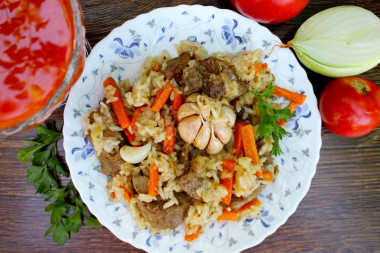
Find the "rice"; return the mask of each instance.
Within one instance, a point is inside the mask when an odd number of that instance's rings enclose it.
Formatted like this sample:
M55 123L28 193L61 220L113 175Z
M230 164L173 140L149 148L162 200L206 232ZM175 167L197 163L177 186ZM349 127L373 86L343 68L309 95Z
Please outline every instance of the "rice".
M174 151L168 155L163 152L162 147L166 135L165 131L168 125L174 126L178 123L173 115L171 103L174 99L174 93L182 94L182 87L173 79L167 81L162 71L157 71L157 65L161 70L165 70L171 57L166 49L158 56L147 58L139 71L139 77L132 83L127 79L119 82L119 86L125 108L128 115L133 115L136 108L141 107L141 113L135 119L134 125L124 130L133 134L136 143L152 142L152 148L147 158L138 164L132 164L125 162L121 162L119 172L108 180L107 191L112 202L122 202L127 204L133 218L140 228L148 228L154 233L167 234L171 229L156 229L144 216L138 206L138 202L151 203L162 201L164 211L179 205L182 201L178 197L183 190L180 185L179 180L186 168L180 161L184 141L178 137L177 127L175 128L176 136ZM210 222L216 221L226 207L222 202L229 192L220 182L234 175L233 194L236 198L251 200L257 197L256 193L269 183L255 175L261 171L269 171L276 175L278 170L270 154L273 146L271 140L262 140L258 138L256 142L262 141L258 150L260 158L260 165L254 165L248 157L234 157L233 138L216 155L200 154L192 159L191 168L198 175L202 175L202 182L201 187L197 188L196 193L200 200L193 201L186 212L185 217L186 234L193 234ZM114 97L115 87L108 86L104 90L105 100L101 102L99 108L89 111L83 121L84 133L91 141L99 158L103 153L112 154L117 153L122 142L123 129L118 126L110 104L118 99ZM261 60L265 54L259 49L252 52L244 52L234 55L226 53L217 53L213 55L233 66L237 74L250 90L262 92L270 83L274 81L274 77L268 69L256 70L253 66ZM192 107L195 111L206 119L213 119L214 124L227 124L230 120L223 112L223 106L230 106L231 100L241 93L238 87L237 81L229 78L227 74L222 73L218 76L211 74L209 79L222 78L226 88L226 95L221 99L214 99L204 95L195 96ZM155 165L159 172L157 196L153 196L146 193L133 193L130 182L135 175L149 176L149 169L151 164ZM260 111L257 106L257 100L251 92L244 92L236 103L235 111L242 119L249 120L256 126L260 118ZM179 55L186 52L196 59L190 60L184 71L185 75L190 68L198 66L197 60L202 60L208 57L207 51L198 43L184 41L176 46ZM174 92L170 94L169 102L158 112L153 112L151 107L158 91L162 89L168 82L174 86ZM261 206L252 206L238 214L239 219L254 218L260 216ZM223 159L230 159L235 161L235 173L223 170ZM235 203L226 209L230 211L241 207L241 203ZM130 197L127 192L132 192Z

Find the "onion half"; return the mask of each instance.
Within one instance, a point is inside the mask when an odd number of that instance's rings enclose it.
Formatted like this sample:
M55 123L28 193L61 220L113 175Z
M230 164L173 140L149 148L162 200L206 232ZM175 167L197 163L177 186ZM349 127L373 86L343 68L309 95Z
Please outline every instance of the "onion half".
M303 23L296 33L295 38L288 43L295 51L300 61L307 67L313 71L326 76L335 77L340 77L356 75L364 72L376 66L380 61L380 19L370 11L357 6L338 6L320 12L316 14Z

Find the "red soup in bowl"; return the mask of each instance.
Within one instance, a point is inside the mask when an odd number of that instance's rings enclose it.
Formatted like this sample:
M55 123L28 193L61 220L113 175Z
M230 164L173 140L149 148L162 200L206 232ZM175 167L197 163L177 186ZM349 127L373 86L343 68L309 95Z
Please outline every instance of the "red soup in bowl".
M84 62L84 28L80 5L77 0L2 0L0 4L0 128L1 134L10 134L35 125L45 120L64 99L71 86L78 78L83 68Z

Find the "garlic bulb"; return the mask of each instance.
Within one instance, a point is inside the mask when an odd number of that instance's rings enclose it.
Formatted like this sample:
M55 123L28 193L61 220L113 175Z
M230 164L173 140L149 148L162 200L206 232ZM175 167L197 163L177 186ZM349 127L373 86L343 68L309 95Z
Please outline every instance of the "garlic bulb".
M236 119L236 115L230 107L221 103L220 101L197 94L192 94L186 99L184 104L179 108L177 116L178 116L178 131L182 139L186 142L192 144L200 150L206 150L207 153L211 154L215 154L221 151L225 145L231 140L233 134L232 127L234 126Z
M340 77L356 75L366 71L376 66L380 61L380 19L371 12L360 7L352 6L338 6L320 12L316 14L303 23L296 33L295 38L288 43L295 51L300 61L308 68L320 74L332 77Z

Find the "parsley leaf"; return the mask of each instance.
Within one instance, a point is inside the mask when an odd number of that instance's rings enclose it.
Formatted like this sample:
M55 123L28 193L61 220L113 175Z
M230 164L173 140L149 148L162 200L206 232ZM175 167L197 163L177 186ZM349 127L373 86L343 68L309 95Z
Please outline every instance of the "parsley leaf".
M63 137L62 132L62 127L58 130L55 126L55 122L52 121L44 126L39 124L35 129L38 133L33 140L25 141L31 146L21 149L18 153L18 159L24 163L31 161L32 165L28 168L26 179L28 183L33 183L37 193L45 195L44 201L54 201L45 207L45 212L51 212L50 221L51 225L44 235L53 234L53 240L59 245L64 245L70 237L70 233L75 233L79 231L82 226L83 221L86 220L88 227L92 229L93 225L97 227L101 225L96 218L92 217L87 210L83 202L80 198L71 180L65 185L60 184L58 174L68 178L69 173L65 170L58 157L57 152L57 141Z
M280 148L279 142L283 137L288 135L289 133L278 124L277 122L281 120L285 121L295 116L287 107L280 109L274 109L271 103L273 100L272 94L275 92L275 87L271 82L266 89L261 93L255 91L247 90L254 94L258 100L258 106L261 112L261 120L258 129L258 133L261 138L265 138L267 140L270 136L273 140L273 144L272 155L278 155L282 153L281 146Z

